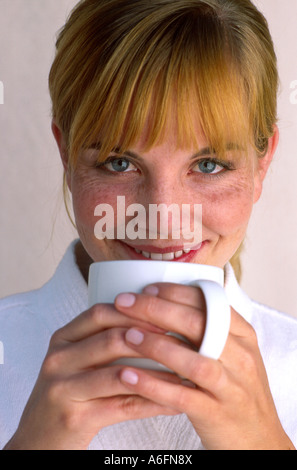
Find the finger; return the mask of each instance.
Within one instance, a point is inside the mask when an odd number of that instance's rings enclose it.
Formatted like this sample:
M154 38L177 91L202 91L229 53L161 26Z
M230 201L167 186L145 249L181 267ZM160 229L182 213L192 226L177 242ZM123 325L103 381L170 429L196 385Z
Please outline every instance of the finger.
M197 420L197 415L200 415L201 420L209 418L210 404L215 401L211 396L204 393L203 391L179 384L166 382L157 377L155 377L145 371L136 369L126 368L121 371L120 376L121 381L131 393L133 392L164 407L175 410L180 413L185 413L190 417L194 412Z
M188 286L170 283L155 283L144 288L142 293L149 295L158 297L167 300L196 308L203 312L206 312L206 305L204 296L202 290L197 287ZM254 331L250 324L239 314L231 307L231 319L230 332L236 336L245 337L254 336Z
M202 290L197 287L188 286L170 283L155 283L144 288L143 293L149 295L158 297L167 300L189 306L195 307L202 311L206 311L206 305L204 296ZM231 307L231 319L230 332L236 336L245 337L253 336L253 329L249 323Z
M157 283L146 286L143 290L143 293L150 295L157 296L162 299L182 304L182 305L191 306L199 309L203 311L206 309L206 305L204 296L202 291L200 288L196 287L172 283Z
M96 431L92 434L95 434L105 427L125 421L143 419L158 416L173 416L180 413L175 410L161 405L152 400L147 399L138 395L133 395L130 390L130 395L126 395L111 397L90 401L88 404L88 411L85 415L85 421L92 423L93 421ZM98 429L98 423L100 423L100 429Z
M119 358L130 357L141 357L137 351L132 351L127 345L125 339L125 334L128 328L111 328L103 331L96 335L91 336L78 342L64 344L50 350L44 362L44 368L47 374L51 376L64 373L68 375L77 372L95 367L101 367L111 363Z
M142 419L160 415L172 416L178 414L176 411L140 396L128 389L120 381L118 369L115 368L112 373L107 369L85 374L67 381L61 382L55 385L55 389L51 393L51 401L57 397L72 397L71 402L71 406L68 398L69 406L63 411L63 421L67 423L68 428L74 426L75 431L83 432L82 422L87 429L87 433L91 436L90 439L99 432L102 428L128 420Z
M193 307L173 302L149 295L141 294L124 293L117 296L115 300L115 307L120 311L131 317L144 320L157 326L167 331L174 332L179 334L189 339L193 344L198 345L201 343L205 327L206 319L205 312Z
M126 332L126 339L127 343L133 350L138 352L143 356L154 360L160 363L180 376L188 380L203 389L218 397L224 393L227 377L222 363L202 356L191 349L187 348L183 345L173 342L171 338L142 330L131 329Z
M111 366L80 373L67 379L63 385L63 394L70 396L72 400L82 402L93 400L100 398L104 398L121 395L127 395L132 393L121 383L120 374L123 366ZM181 383L181 379L174 374L156 371L150 371L151 375L157 378L165 380L171 383Z
M133 322L135 325L135 320L131 321L131 318L118 312L112 304L97 304L95 305L78 316L69 323L57 331L54 335L53 342L77 342L92 335L94 335L105 329L115 327L131 327ZM152 325L147 325L141 319L136 321L142 327L151 329L153 331L159 331L161 330Z

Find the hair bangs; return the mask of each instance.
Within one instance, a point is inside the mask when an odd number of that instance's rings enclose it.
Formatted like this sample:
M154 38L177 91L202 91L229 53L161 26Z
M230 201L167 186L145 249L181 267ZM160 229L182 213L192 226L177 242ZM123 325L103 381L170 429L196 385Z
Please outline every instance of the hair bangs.
M199 134L196 129L198 121L209 146L223 159L231 143L245 150L250 139L251 129L247 128L246 99L244 88L236 62L230 51L224 27L216 15L209 9L202 15L191 12L175 15L164 23L156 22L155 28L151 27L148 35L148 28L142 23L136 25L117 47L105 67L94 79L75 117L70 134L70 154L74 164L81 147L86 148L100 142L98 160L104 161L115 147L125 150L129 149L141 139L145 141L144 151L163 142L169 128L176 125L176 146L180 148L196 148L199 152ZM144 22L152 23L152 17Z

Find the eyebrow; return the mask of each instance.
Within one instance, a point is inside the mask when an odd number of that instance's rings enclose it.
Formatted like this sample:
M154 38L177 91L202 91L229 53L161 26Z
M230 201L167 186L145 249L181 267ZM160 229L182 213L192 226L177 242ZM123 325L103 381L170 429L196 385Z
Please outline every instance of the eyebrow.
M112 149L112 152L121 155L129 156L134 159L137 160L142 161L144 160L141 156L134 152L130 150L127 150L123 152L120 147L116 147ZM215 150L210 147L204 147L198 152L193 155L190 159L192 160L201 157L209 156L215 153ZM234 143L228 143L226 146L226 150L242 150L240 146ZM100 142L89 145L89 148L99 150L101 149L101 144Z
M198 152L191 157L191 159L193 159L204 156L209 156L216 153L215 149L208 147L204 147L206 148L203 148ZM244 150L243 147L235 143L231 142L228 142L225 149L227 151L237 150L242 151Z
M120 147L114 147L112 150L112 152L120 155L124 155L129 156L134 159L143 161L143 158L139 155L129 150L127 150L123 152ZM98 143L91 144L88 148L93 149L100 151L102 146L100 142L96 142Z

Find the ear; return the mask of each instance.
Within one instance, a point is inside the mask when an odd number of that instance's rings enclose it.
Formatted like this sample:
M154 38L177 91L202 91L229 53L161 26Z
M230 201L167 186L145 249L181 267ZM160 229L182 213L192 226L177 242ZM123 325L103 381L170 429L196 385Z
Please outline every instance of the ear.
M268 149L264 157L257 157L257 162L255 166L254 185L254 204L258 201L261 195L263 187L263 183L277 148L279 141L279 131L278 127L274 124L274 132L273 136L269 140Z
M66 177L67 184L70 191L71 191L71 173L69 164L69 160L68 151L65 139L62 132L58 126L57 125L54 119L52 121L51 128L58 147L64 169L64 170Z

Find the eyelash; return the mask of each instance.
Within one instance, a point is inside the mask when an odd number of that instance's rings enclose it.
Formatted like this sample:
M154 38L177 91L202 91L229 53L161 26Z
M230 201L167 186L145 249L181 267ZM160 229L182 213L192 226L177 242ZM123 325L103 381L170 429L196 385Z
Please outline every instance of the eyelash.
M201 171L200 172L191 170L195 175L195 173L203 176L207 178L219 178L223 177L224 173L227 171L232 171L235 169L232 163L228 161L222 161L213 157L207 157L209 158L200 159L194 163L193 168L196 166L201 163L209 162L221 167L223 169L217 173L205 173Z
M195 162L192 167L192 173L197 174L204 176L208 178L218 178L223 176L226 171L232 171L235 169L232 163L227 161L222 161L215 158L207 157L209 158L200 159ZM96 169L101 171L105 171L112 175L124 174L133 173L136 171L135 170L125 171L121 172L108 170L105 166L109 163L111 163L116 160L123 160L135 166L133 162L129 158L123 157L118 157L112 156L103 162L96 163ZM217 173L204 173L201 171L193 171L194 167L203 162L208 162L213 163L221 167L223 169Z
M108 158L103 162L100 162L96 163L96 169L100 170L101 171L105 171L113 175L122 174L126 174L132 172L134 172L130 170L129 172L125 171L121 172L113 171L107 169L106 166L109 163L111 163L116 160L123 160L135 166L133 162L127 158L125 157L114 157L112 156Z

